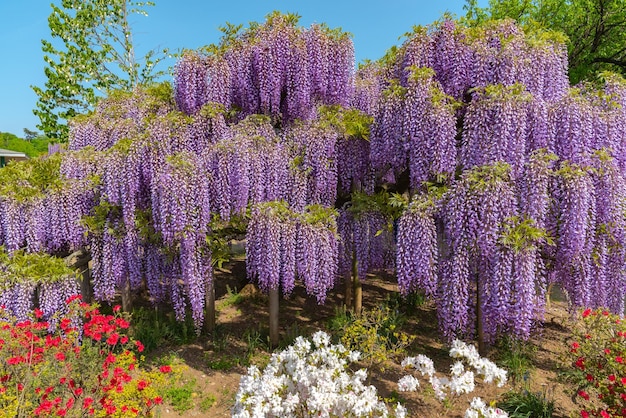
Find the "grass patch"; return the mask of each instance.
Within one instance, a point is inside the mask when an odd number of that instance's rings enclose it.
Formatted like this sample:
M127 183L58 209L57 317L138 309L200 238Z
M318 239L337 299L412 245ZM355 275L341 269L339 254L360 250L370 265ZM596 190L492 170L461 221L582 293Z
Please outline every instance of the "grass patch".
M552 418L554 410L554 400L548 397L546 391L540 392L532 392L525 389L521 391L514 391L506 393L502 401L498 403L498 407L508 413L510 418Z
M169 388L165 393L165 398L176 412L183 413L191 409L195 406L193 399L196 385L195 380L191 380L182 386Z
M172 312L166 313L161 309L140 307L133 310L131 315L132 333L133 337L143 343L147 351L166 345L181 345L190 343L196 340L197 336L191 315L186 315L185 322L178 322Z
M508 337L504 337L498 341L496 345L497 353L497 363L508 371L508 376L515 385L522 381L526 381L530 378L530 373L534 367L534 360L536 351L536 347L529 342L524 342Z

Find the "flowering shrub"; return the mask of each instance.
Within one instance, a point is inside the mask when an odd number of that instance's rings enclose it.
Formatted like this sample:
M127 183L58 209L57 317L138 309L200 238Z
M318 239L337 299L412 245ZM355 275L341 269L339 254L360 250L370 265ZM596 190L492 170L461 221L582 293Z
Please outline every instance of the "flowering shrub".
M580 415L584 418L597 417L607 418L612 417L626 417L626 322L620 317L601 309L594 310L586 309L583 313L579 326L574 333L574 338L565 357L568 378L576 385L576 399L584 405Z
M232 412L232 417L238 418L251 417L301 417L326 416L349 417L386 417L389 413L386 404L378 399L376 387L363 384L367 376L366 370L360 369L352 374L348 367L349 363L357 361L360 354L354 351L348 351L342 344L332 345L328 334L320 331L312 335L312 342L298 336L293 345L278 353L273 354L267 367L262 372L255 366L249 367L247 375L241 377L240 386ZM405 417L406 411L399 403L395 410L395 417Z
M402 366L415 369L423 377L427 377L429 382L433 389L436 397L441 401L445 401L449 394L457 396L470 393L475 389L475 376L480 376L484 383L496 383L498 387L502 387L507 381L507 372L499 368L490 360L481 357L475 347L455 339L450 350L450 357L458 360L451 365L450 377L438 377L432 360L426 356L420 355L413 357L408 357L402 362ZM508 417L506 412L486 405L479 397L474 399L465 414L466 418ZM398 383L399 391L416 391L420 384L418 379L412 375L406 375L400 379ZM467 364L474 371L465 369Z
M141 352L144 346L138 341L134 341L125 334L130 325L115 306L113 315L104 315L96 307L82 303L77 296L67 300L69 308L67 314L59 318L58 327L52 333L48 329L50 324L43 320L43 311L35 309L31 319L19 321L0 309L0 416L15 417L75 416L118 417L151 416L152 408L162 402L159 388L165 385L172 370L169 366L152 372L139 369L135 350Z
M347 312L339 312L331 326L340 336L340 341L345 348L362 352L361 360L371 365L377 364L382 368L385 361L399 359L406 355L406 349L416 337L400 330L403 320L398 312L387 306L381 306L368 310L364 310L361 315L357 316Z

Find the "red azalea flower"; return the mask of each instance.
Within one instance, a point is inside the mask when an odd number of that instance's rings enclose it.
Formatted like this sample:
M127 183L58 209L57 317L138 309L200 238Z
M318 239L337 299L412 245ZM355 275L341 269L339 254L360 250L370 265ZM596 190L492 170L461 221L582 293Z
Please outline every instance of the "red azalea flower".
M622 362L623 364L623 358L621 356L617 356L616 358L615 356L615 361L621 364Z
M55 354L55 358L59 361L65 361L65 357L64 353L60 352L59 352Z
M587 411L583 410L581 412L581 417L584 418L589 418L590 416L590 415Z
M161 366L159 370L163 373L168 373L172 371L171 366L167 365L163 365L165 366Z
M17 357L12 357L8 359L7 360L7 364L11 365L15 365L19 364L23 361L26 360L21 356L15 356Z
M158 396L154 398L154 403L158 405L158 404L162 404L163 400L163 398L159 396Z
M603 409L600 413L600 415L604 418L610 418L610 416L608 412L604 410Z
M589 395L583 390L579 390L578 393L578 395L582 397L583 399L588 400L590 399Z
M608 376L609 381L611 382L615 382L616 378L614 374L612 374Z
M121 306L119 305L115 305L113 308L113 312L117 312L121 310Z
M139 352L143 352L145 347L144 346L140 341L135 341L136 347L137 345L137 349Z
M114 333L115 334L111 334L107 340L106 339L107 344L112 345L116 345L119 340L119 335Z

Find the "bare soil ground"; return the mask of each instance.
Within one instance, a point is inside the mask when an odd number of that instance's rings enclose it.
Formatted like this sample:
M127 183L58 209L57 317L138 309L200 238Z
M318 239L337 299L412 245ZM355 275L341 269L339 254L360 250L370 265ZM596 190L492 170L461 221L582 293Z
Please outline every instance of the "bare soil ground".
M201 337L193 344L162 347L152 357L172 353L188 366L183 377L184 381L192 381L194 407L181 413L167 405L159 412L162 417L194 417L209 418L229 416L241 375L246 373L246 368L250 363L261 365L266 363L271 354L267 349L267 337L268 319L267 298L250 285L246 285L243 262L231 264L230 269L218 273L216 280L217 306L217 329L212 336ZM462 417L473 396L480 396L485 400L499 400L505 392L526 387L535 392L546 392L549 399L554 399L556 407L554 417L563 418L579 416L578 410L565 386L557 381L562 351L567 349L571 323L571 318L562 299L556 295L546 313L541 330L529 343L535 348L534 363L526 382L510 383L503 388L497 388L493 385L478 384L475 393L458 398L445 407L435 399L431 391L421 389L413 393L397 393L396 381L405 374L397 362L368 368L369 382L377 387L380 396L393 399L399 398L407 408L411 417ZM289 298L281 299L280 306L281 333L285 346L298 335L309 336L316 330L325 329L343 300L341 289L331 294L324 305L318 305L314 299L307 297L302 288L298 287ZM432 358L438 371L448 370L451 362L446 349L438 335L436 312L428 302L409 315L403 329L416 337L407 351L408 355L425 354ZM363 283L363 309L371 309L384 301L391 292L397 292L397 287L392 278L371 277ZM498 355L492 350L489 357Z

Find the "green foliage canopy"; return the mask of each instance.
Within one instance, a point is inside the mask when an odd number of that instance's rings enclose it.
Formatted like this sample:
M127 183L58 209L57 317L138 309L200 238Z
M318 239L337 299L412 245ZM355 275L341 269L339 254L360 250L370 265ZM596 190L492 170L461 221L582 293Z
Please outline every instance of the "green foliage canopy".
M40 119L39 127L48 137L63 140L67 138L68 130L66 121L76 115L89 111L95 104L99 95L115 89L131 90L139 84L150 84L163 74L154 68L164 57L167 51L163 50L163 55L157 54L152 50L146 54L141 63L136 60L132 29L128 18L134 14L146 15L145 8L153 2L138 2L131 0L62 0L60 7L52 3L52 12L48 19L52 40L42 40L42 50L44 54L46 82L44 87L32 86L39 99L34 112Z
M466 19L472 24L491 19L513 18L525 26L529 32L536 30L537 26L562 32L568 37L569 73L571 82L575 84L584 79L592 79L600 72L611 71L626 75L626 0L489 0L489 6L485 8L479 7L476 0L468 0L465 8L467 12Z

